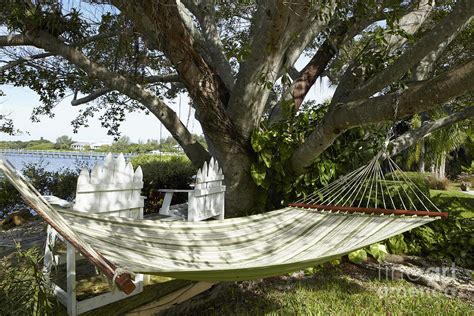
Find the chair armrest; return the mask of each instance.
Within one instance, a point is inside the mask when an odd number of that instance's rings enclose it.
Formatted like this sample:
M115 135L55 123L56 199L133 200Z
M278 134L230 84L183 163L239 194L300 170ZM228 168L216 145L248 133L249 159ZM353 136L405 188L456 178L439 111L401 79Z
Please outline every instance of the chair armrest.
M74 203L61 199L55 196L49 195L43 195L43 197L49 204L61 207L62 208L69 208L73 206L74 204Z

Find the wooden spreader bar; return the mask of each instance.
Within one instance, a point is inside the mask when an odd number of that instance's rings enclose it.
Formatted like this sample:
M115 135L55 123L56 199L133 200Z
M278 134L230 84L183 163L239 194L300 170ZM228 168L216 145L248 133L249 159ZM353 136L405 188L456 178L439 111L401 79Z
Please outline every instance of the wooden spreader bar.
M298 203L289 203L288 206L295 207L313 209L335 211L354 213L378 214L391 215L407 215L411 216L415 215L419 216L440 217L443 219L448 219L448 213L446 212L419 211L415 210L384 209L380 208L374 208L352 207L347 206L325 205L314 204Z

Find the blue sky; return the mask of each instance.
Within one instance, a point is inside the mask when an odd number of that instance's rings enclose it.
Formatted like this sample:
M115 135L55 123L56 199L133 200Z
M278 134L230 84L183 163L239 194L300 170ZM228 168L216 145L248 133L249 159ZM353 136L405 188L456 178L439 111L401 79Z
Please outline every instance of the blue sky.
M34 106L39 104L39 98L35 93L27 88L19 88L8 86L0 86L0 90L6 93L6 97L0 97L0 113L9 115L14 121L16 127L26 133L16 136L10 136L0 133L0 140L27 140L43 138L53 141L58 137L64 135L70 136L76 141L93 141L110 140L114 138L107 135L107 130L101 126L97 117L91 120L88 128L82 127L75 135L70 123L76 116L81 106L75 107L69 105L72 97L66 98L54 108L55 118L42 117L40 123L34 123L30 121L31 112ZM143 141L160 138L160 126L162 130L162 137L166 138L170 134L153 115L146 115L142 113L132 113L127 116L120 129L123 135L129 136L133 142ZM329 86L326 78L315 83L306 99L313 99L319 102L331 97L334 90ZM180 118L186 124L189 109L187 96L183 95L181 99L181 107ZM199 122L194 119L194 109L188 127L192 133L201 134L202 132ZM171 101L165 101L178 113L179 98ZM297 68L302 68L308 61L308 57L302 57L297 64Z

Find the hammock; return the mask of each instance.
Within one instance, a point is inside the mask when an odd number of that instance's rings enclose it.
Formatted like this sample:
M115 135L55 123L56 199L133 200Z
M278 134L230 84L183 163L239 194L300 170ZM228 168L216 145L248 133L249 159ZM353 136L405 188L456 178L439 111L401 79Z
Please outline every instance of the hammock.
M0 168L29 204L68 241L118 284L124 292L130 291L130 282L127 272L153 274L191 280L216 281L245 280L278 275L328 261L369 245L448 215L439 211L423 192L407 179L392 160L388 159L388 168L393 172L390 179L385 178L377 155L368 165L358 169L320 190L282 209L262 214L219 221L195 222L169 222L112 217L55 209L5 160L0 160ZM437 211L429 211L428 206Z

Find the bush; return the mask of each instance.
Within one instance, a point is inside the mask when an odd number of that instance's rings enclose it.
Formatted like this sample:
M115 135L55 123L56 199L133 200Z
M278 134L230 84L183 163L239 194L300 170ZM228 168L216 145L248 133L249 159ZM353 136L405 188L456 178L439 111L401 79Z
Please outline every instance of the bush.
M17 251L14 255L0 259L0 315L51 315L57 302L50 287L49 287L42 271L43 264L42 259L37 248L31 248L27 250L21 250L18 246Z
M450 185L450 181L447 178L441 179L436 178L434 175L430 174L426 176L427 177L430 189L439 190L446 190L448 189Z
M401 173L402 172L397 171L389 173L384 176L388 180L405 182L410 183L412 183L417 187L427 196L429 196L430 188L428 179L425 174L417 172L403 172L403 177Z
M40 193L46 195L54 195L65 200L72 201L75 196L77 178L79 174L79 170L64 169L60 169L56 171L50 171L46 170L42 162L27 164L22 170L22 172L25 176ZM0 180L0 218L4 217L10 213L19 209L27 208L27 205L23 201L19 193L10 183L5 177Z
M404 234L407 247L408 254L422 254L437 258L447 258L459 265L474 269L474 237L474 197L461 192L445 191L433 191L431 198L434 203L443 211L449 212L449 216L448 220L439 220L415 229Z
M54 150L55 148L53 143L41 143L39 144L33 145L26 148L28 150Z
M131 162L134 168L141 166L144 177L144 183L143 194L148 197L145 202L145 208L147 212L157 211L162 204L163 196L157 191L164 188L175 189L189 189L192 182L192 177L196 174L197 170L185 156L170 156L148 155L143 155L132 158ZM181 203L187 200L186 194L175 194L173 198L173 203Z

